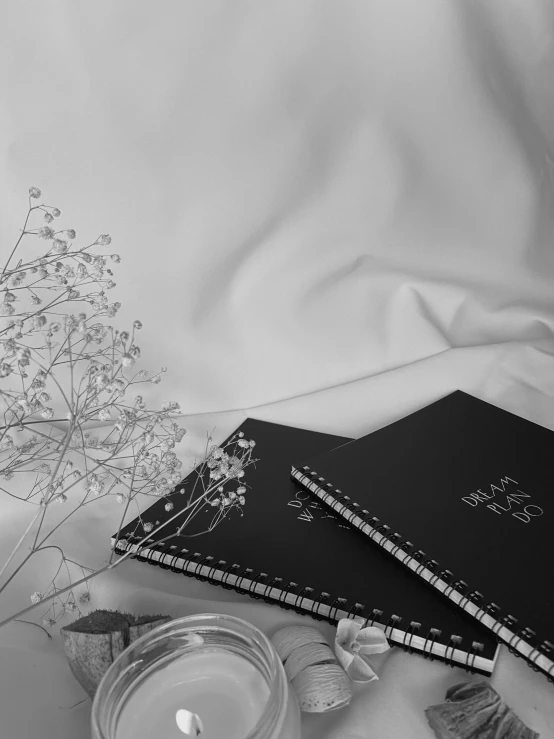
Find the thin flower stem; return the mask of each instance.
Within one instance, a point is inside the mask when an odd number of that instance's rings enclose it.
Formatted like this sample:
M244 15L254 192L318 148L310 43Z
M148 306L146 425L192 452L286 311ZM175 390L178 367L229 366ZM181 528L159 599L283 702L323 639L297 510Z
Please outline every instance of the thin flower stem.
M21 619L14 619L14 621L27 624L38 627L39 628L44 631L48 638L52 640L52 636L51 635L44 627L37 623Z
M26 232L26 227L31 213L34 208L30 207L27 214L23 228L22 232L8 258L2 271L2 274L0 280L3 280L5 274L8 268L9 264L17 249L22 239Z
M50 310L51 308L61 304L67 302L66 295L67 297L67 293L63 292L59 298L54 299L51 303L46 306L42 307L34 313L27 316L21 319L24 323L25 322L40 314ZM0 330L0 335L6 333L10 328L6 327ZM14 316L18 314L14 314Z
M5 563L0 571L0 579L14 557L28 534L41 514L43 512L39 509L27 527Z
M80 701L68 707L62 706L60 706L60 710L71 710L76 707L89 700L90 700L90 696L87 696Z
M60 590L55 593L45 597L39 602L21 610L12 616L0 622L0 628L6 625L12 621L30 612L40 605L51 600L57 596L61 595L71 590L79 585L104 572L110 569L112 569L122 560L119 560L111 565L106 566Z
M29 554L27 554L23 560L12 573L8 579L4 582L0 588L0 595L3 591L15 577L18 573L32 557L36 550L32 550Z
M0 628L5 625L31 611L39 605L49 601L56 597L61 595L97 576L120 565L124 560L131 556L133 552L129 550L122 555L116 562L113 562L86 576L66 587L50 595L46 596L37 603L30 606L18 612L12 616L0 622ZM175 515L165 523L160 525L157 529L145 536L135 547L139 547L150 538L180 515L182 511Z
M54 470L50 476L50 480L55 480L57 473L69 446L73 429L73 420L66 435L66 439L55 466ZM45 515L48 501L46 499L46 493L45 497L43 514L36 533L33 545L33 549L35 549Z
M44 597L41 601L28 607L8 618L0 622L0 628L15 619L31 611L40 604L47 602L71 590L79 585L108 570L113 569L134 553L133 550L139 549L146 541L154 536L161 530L193 506L187 506L151 532L145 536L130 550L121 555L117 561L108 563L107 565L64 588ZM233 478L226 477L223 481L217 481L204 492L201 498L205 498L219 486L224 484ZM171 538L172 534L165 538ZM32 553L26 559L27 562ZM192 505L197 505L197 501ZM160 540L165 542L165 539ZM114 543L113 549L115 549Z
M48 424L48 423L52 424L60 422L67 422L67 419L61 418L56 419L50 419L49 421L43 420L36 420L32 421L26 420L24 424L26 426L36 424ZM12 428L19 424L8 424L0 427L0 431Z
M115 553L115 549L120 538L121 532L126 515L130 504L132 499L132 495L128 495L124 510L121 517L117 532L116 539L112 547L110 555L109 563L113 562L113 558ZM133 476L131 483L131 486L134 479L134 471Z

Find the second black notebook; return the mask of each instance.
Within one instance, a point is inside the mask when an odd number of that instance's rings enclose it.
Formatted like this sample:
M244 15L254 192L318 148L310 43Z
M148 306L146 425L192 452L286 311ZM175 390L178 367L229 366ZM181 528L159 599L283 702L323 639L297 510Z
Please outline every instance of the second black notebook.
M342 617L358 615L384 629L392 644L486 674L492 673L497 649L496 641L488 631L449 604L357 531L329 513L328 509L290 479L291 461L324 452L351 441L344 438L251 419L247 419L237 430L256 442L256 465L248 467L244 480L247 490L243 514L235 510L213 530L195 537L173 536L160 545L156 540L168 535L163 530L139 549L137 544L145 534L137 519L126 526L117 545L117 552L134 551L136 558L186 575L193 576L335 623ZM155 523L174 515L187 496L172 495L175 507L170 514L165 511L165 499L160 499L142 515L143 521ZM181 484L185 489L194 483L194 471ZM207 509L206 522L214 515Z
M461 391L456 391L341 448L295 463L292 477L368 537L368 543L378 545L454 604L490 630L509 647L554 681L554 590L548 583L554 567L554 550L552 544L552 475L554 444L553 431Z

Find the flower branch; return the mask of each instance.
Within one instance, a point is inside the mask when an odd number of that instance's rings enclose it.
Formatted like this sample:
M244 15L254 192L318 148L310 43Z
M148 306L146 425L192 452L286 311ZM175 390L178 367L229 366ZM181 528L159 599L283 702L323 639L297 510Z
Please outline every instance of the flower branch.
M52 226L62 213L55 206L31 203L41 198L41 191L33 187L29 189L29 208L20 234L0 274L0 458L0 493L37 508L0 569L0 597L30 560L50 549L60 553L60 563L48 586L33 593L30 605L2 622L1 626L44 604L51 603L43 621L48 627L91 597L87 587L78 600L73 589L126 560L130 552L121 553L123 527L131 510L137 509L140 546L174 522L176 527L162 541L176 535L188 535L191 524L204 511L213 510L208 532L236 510L242 515L247 489L242 479L252 460L254 443L237 434L224 449L208 443L192 490L181 490L182 464L175 450L187 432L174 420L181 410L175 400L151 410L140 394L130 400L130 393L160 383L166 367L153 374L135 367L142 354L136 340L143 324L136 319L129 332L104 322L117 316L121 303L111 302L106 293L115 287L112 268L122 262L119 254L104 254L112 239L105 233L83 247L75 246L76 230ZM94 571L68 557L53 539L77 512L100 500L114 503L117 532L106 565ZM164 498L166 512L171 513L176 495L187 494L175 513L162 523L149 520L150 513L140 514L139 498ZM36 257L21 257L13 269L10 265L24 244L42 248ZM55 510L59 504L68 504L69 512L60 519ZM42 225L30 226L31 217L42 217Z

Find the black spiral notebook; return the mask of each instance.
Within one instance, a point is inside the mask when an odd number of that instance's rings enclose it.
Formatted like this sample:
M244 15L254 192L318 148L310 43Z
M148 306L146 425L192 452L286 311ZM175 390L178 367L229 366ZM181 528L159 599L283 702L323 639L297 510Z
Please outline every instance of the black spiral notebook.
M526 659L533 668L554 679L554 589L550 583L554 566L552 527L554 520L554 432L458 390L424 408L362 438L293 466L292 477L393 557L489 629L515 653Z
M137 544L145 534L137 519L123 528L116 549L120 553L131 550L136 558L178 573L195 577L333 623L344 617L362 616L368 623L383 628L392 644L475 671L490 675L494 666L497 644L491 634L472 619L453 607L354 528L346 524L290 478L291 461L327 450L350 441L345 438L249 419L237 429L256 442L256 464L247 468L244 479L247 490L243 515L235 511L208 533L190 538L175 535L160 545L152 537L139 549ZM172 514L166 512L164 499L157 500L143 515L143 522L163 522L178 511L179 502L187 499L178 492L193 484L196 473L192 472L177 486ZM213 516L208 507L204 521L195 521L194 530L200 530ZM156 537L168 536L163 528Z

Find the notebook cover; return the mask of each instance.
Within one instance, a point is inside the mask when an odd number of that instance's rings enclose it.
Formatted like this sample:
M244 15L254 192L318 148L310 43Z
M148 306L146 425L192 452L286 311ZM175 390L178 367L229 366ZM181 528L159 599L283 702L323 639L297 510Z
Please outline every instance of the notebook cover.
M237 510L210 532L192 538L173 536L161 546L155 541L168 533L163 530L142 548L137 558L243 592L334 623L343 617L358 615L384 628L391 643L488 674L492 671L497 644L488 631L445 601L379 548L371 545L361 533L346 524L290 478L291 460L333 448L351 440L340 437L249 419L237 429L256 441L255 453L256 465L248 467L241 483L248 487L243 517ZM176 508L169 515L164 508L166 499L160 499L143 514L143 521L162 522L176 513L180 500L187 500L178 493L191 487L197 478L194 472L187 476L171 498ZM127 541L118 545L117 551L137 550L136 543L145 535L137 518L122 530L121 535ZM195 521L193 533L206 529L214 514L208 509L203 520Z
M458 390L424 408L358 440L294 466L293 477L378 544L495 633L515 652L552 678L554 674L554 588L550 586L554 564L551 528L554 518L554 499L551 474L554 460L554 432Z

